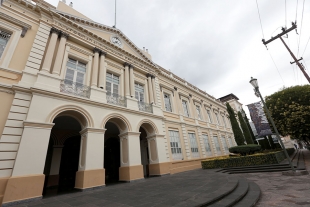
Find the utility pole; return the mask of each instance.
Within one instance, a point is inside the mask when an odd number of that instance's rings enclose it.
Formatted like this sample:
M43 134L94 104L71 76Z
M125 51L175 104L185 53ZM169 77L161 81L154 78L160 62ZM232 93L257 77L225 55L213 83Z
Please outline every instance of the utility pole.
M297 28L297 26L296 24L292 22L292 27L286 30L287 29L283 28L282 29L283 32L279 34L275 37L274 37L267 41L266 42L264 38L262 41L264 45L266 45L274 40L278 38L280 38L280 39L286 48L287 49L294 60L294 61L298 66L310 84L310 78L308 74L306 73L304 68L302 64L299 63L300 60L302 60L302 58L298 60L286 44L282 38L282 36L293 30Z

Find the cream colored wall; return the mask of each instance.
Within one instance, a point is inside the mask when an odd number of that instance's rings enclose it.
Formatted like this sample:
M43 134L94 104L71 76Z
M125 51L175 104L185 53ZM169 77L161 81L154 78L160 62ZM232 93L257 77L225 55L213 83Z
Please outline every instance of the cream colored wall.
M9 112L14 98L14 95L10 93L4 92L2 92L7 90L8 89L0 88L0 98L1 102L0 113L0 134L1 136L7 119L8 117Z

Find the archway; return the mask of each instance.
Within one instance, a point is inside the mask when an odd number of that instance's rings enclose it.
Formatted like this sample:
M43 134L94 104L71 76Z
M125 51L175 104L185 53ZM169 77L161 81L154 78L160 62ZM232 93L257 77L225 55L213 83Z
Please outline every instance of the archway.
M55 124L52 129L49 144L45 165L44 172L45 176L45 180L43 192L43 196L46 197L69 192L74 191L76 174L78 170L81 137L79 132L85 127L87 127L88 123L84 117L84 116L74 111L65 111L56 116L53 121Z
M141 158L141 162L143 166L144 177L149 177L150 175L149 165L151 164L152 159L153 159L156 157L157 160L157 152L156 145L152 139L151 143L149 139L155 135L156 135L156 129L154 126L154 124L148 121L143 121L139 129L140 135L140 144Z
M105 178L105 183L108 185L113 183L117 183L119 180L120 155L120 141L118 136L120 133L118 127L112 122L107 122L105 126L106 132L105 131L104 150L104 158Z

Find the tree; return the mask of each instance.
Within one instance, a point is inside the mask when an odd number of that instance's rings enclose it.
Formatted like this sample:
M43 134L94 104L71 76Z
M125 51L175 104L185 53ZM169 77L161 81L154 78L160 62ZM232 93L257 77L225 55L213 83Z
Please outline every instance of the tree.
M247 116L243 109L242 110L245 116L245 120L246 124L247 125L250 132L251 137L254 143L257 143L255 136L250 125L249 120L247 117Z
M250 132L244 120L240 111L238 113L238 117L241 127L241 128L243 132L244 137L248 145L249 144L253 144L253 142L252 138L250 134Z
M302 86L295 86L287 88L284 88L277 92L271 95L266 97L266 104L273 118L279 132L282 136L290 135L292 139L297 139L301 141L307 142L309 145L307 138L310 134L310 85L306 85Z
M237 121L235 113L231 106L230 107L229 103L226 103L227 109L229 116L229 117L231 124L235 139L236 142L238 146L243 145L244 145L244 138L241 130Z

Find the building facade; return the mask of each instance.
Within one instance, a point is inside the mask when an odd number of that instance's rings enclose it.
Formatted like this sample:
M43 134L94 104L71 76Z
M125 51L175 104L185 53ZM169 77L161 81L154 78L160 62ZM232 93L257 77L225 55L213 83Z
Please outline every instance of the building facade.
M148 52L139 48L119 30L93 21L64 3L60 1L57 8L42 0L27 1L23 0L3 0L0 10L0 96L1 104L0 127L0 201L6 204L22 200L41 198L45 194L69 190L73 188L82 190L104 186L108 183L119 181L129 182L151 176L160 176L200 168L202 159L228 154L228 147L235 145L233 136L225 105L211 96L153 62Z

